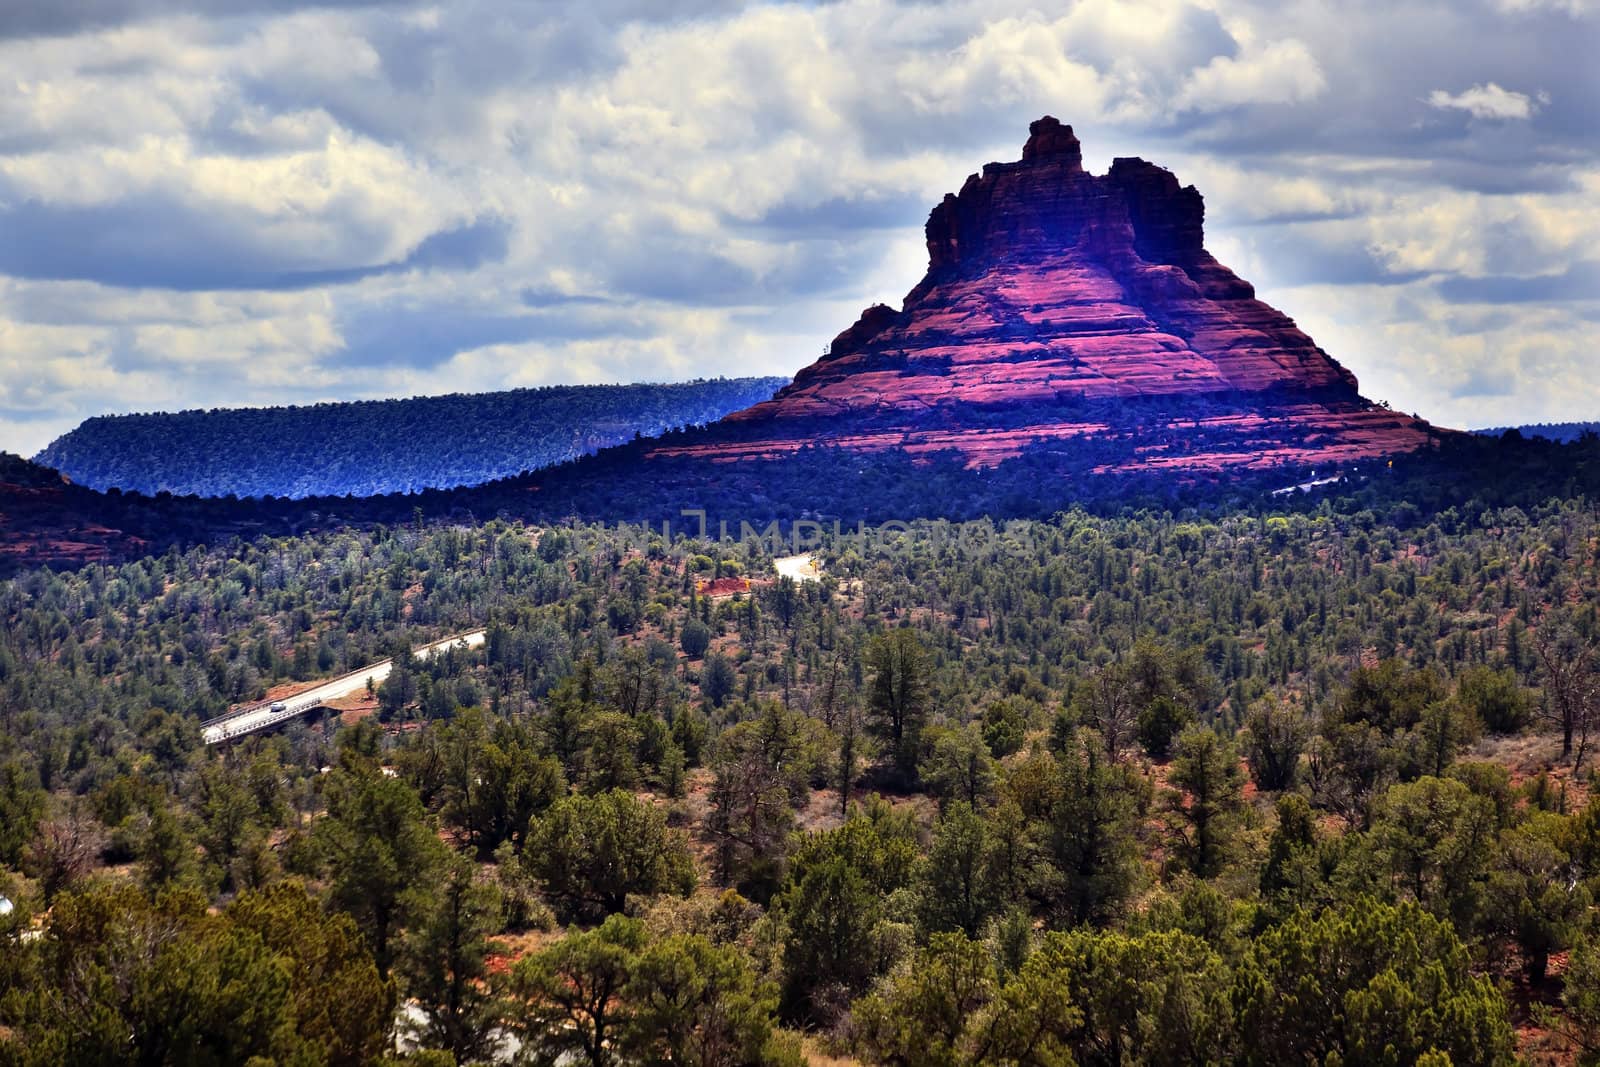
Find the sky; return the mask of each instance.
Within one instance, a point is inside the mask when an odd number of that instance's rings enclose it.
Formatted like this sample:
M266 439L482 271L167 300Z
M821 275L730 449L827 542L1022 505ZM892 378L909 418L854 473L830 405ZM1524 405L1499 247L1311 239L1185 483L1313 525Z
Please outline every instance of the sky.
M354 0L0 0L0 448L29 455L91 414L481 391L529 385L795 373L871 302L899 303L927 265L921 227L931 206L987 161L1018 159L1029 121L1048 112L1075 126L1091 171L1129 154L1159 162L1205 194L1208 247L1357 374L1367 395L1454 427L1600 418L1600 0L1154 0L1032 4L998 0L864 0L777 4L711 0L467 0L444 4Z

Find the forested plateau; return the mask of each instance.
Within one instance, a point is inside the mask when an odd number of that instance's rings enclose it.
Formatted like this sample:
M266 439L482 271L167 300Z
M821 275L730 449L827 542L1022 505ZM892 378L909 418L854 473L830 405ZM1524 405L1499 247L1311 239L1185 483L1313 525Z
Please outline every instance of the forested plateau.
M706 423L770 397L787 378L722 378L665 384L555 386L486 393L303 405L97 416L47 445L34 459L91 488L208 497L359 497L476 485L557 464L645 435Z

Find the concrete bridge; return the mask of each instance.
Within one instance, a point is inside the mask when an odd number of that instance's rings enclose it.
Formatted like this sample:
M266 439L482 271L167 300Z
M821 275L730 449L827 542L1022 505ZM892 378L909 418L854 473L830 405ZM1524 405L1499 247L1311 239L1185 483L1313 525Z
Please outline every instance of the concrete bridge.
M392 673L393 660L385 659L368 667L316 684L291 696L242 706L225 715L202 723L203 740L209 746L266 729L324 706L329 702L365 691L369 684L376 688ZM418 659L427 659L453 647L476 648L484 643L486 631L479 629L419 646L413 652Z

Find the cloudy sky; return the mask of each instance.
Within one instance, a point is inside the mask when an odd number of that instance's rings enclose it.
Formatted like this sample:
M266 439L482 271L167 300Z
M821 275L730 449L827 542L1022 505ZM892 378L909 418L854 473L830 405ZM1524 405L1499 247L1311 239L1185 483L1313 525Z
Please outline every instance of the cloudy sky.
M1144 155L1199 186L1208 205L1208 245L1359 375L1367 394L1454 426L1600 417L1600 63L1600 0L1164 0L1033 4L996 0L875 0L779 4L710 0L470 0L441 4L353 0L0 0L0 448L30 453L89 414L481 390L545 383L654 380L796 371L871 301L899 302L926 264L920 228L930 206L988 159L1016 159L1029 120L1047 112L1075 125L1094 171L1118 155Z

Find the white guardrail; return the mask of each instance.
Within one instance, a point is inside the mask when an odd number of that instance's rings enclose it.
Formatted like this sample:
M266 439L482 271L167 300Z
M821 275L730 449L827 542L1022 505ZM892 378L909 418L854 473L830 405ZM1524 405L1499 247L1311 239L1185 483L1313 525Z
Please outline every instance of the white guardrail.
M204 743L211 745L263 730L361 690L370 682L376 684L386 679L393 667L393 659L385 659L366 667L318 683L310 689L285 699L261 701L202 723L201 728ZM418 659L426 659L455 646L471 648L484 644L486 630L479 629L416 647L412 652ZM270 710L277 704L284 705L278 710Z
M321 698L298 702L284 702L284 710L270 713L265 716L255 717L254 713L265 707L270 707L272 702L243 709L201 724L207 745L264 729L287 719L299 716L321 705L325 701ZM230 721L249 718L249 722L241 722L235 729L229 726Z

